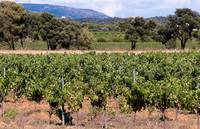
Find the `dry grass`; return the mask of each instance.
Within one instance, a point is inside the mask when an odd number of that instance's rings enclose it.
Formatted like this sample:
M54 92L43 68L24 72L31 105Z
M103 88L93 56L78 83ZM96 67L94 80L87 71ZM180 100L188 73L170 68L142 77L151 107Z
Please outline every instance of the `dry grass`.
M192 50L188 49L184 50L177 49L173 50L166 50L160 49L160 50L158 49L154 50L149 49L147 50L137 50L133 51L119 50L95 50L97 51L90 50L92 51L86 50L60 50L54 51L38 50L13 50L15 51L9 50L1 50L0 52L1 56L3 54L17 54L21 55L26 54L31 54L33 55L46 54L44 55L49 54L83 54L93 52L95 52L99 54L106 53L110 54L111 53L120 53L137 54L153 52L156 52L154 53L158 52L171 53L190 52L200 52L200 50Z

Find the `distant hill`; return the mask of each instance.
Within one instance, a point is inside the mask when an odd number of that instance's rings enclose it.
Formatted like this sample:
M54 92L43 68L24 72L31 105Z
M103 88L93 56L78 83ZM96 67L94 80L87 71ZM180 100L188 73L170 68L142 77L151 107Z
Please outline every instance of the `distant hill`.
M113 17L115 18L110 18L100 19L90 18L86 18L78 19L79 22L85 23L89 23L104 24L115 24L120 22L124 20L123 18Z
M114 17L112 18L99 19L91 18L86 18L78 19L77 21L84 23L89 23L104 24L116 24L125 20L126 19L128 18L122 18ZM167 17L157 16L155 17L145 18L145 20L154 20L156 23L161 24L165 23L167 21Z
M149 20L153 20L157 22L158 23L162 24L166 22L167 21L167 17L159 16L155 16L157 17L151 17L146 19Z
M52 14L58 17L64 17L69 18L74 20L81 19L88 19L86 18L93 19L106 19L111 18L111 17L103 13L88 9L83 9L75 8L64 6L53 5L45 4L34 4L28 3L25 3L21 4L24 8L32 12L47 12Z

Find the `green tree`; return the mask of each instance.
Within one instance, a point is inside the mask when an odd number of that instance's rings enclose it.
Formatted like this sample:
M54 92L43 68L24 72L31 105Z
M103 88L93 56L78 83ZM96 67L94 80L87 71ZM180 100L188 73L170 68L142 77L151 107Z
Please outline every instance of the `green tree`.
M90 45L92 40L92 36L86 28L82 28L80 24L76 22L64 20L65 19L59 19L55 18L50 14L46 13L44 13L40 16L42 17L41 21L40 25L41 23L40 33L42 38L47 44L48 49L54 50L56 49L63 48L67 49L74 48L82 49L80 48L90 48Z
M77 41L76 47L79 49L90 49L91 47L90 46L92 42L94 39L92 33L91 33L87 30L89 29L85 27L80 30L81 32L78 38L78 43Z
M156 41L160 42L166 46L166 48L175 48L176 46L176 34L174 28L172 28L164 26L160 26L157 32L157 34L155 34L154 39Z
M31 11L31 13L29 12L26 17L25 24L28 31L26 32L29 34L27 34L31 39L36 40L40 40L41 36L40 38L40 29L42 24L41 23L41 18L42 20L41 14L37 13L33 13Z
M39 21L39 26L40 26L39 30L42 38L44 42L45 41L47 44L48 51L49 49L53 49L54 48L50 48L50 44L48 38L48 34L50 34L50 30L54 28L49 28L52 26L49 22L54 18L54 16L48 13L42 13L41 16L41 21Z
M161 39L162 43L166 43L172 39L176 39L180 40L181 45L181 49L185 49L187 43L193 36L193 32L194 34L195 30L199 30L199 21L200 21L199 17L199 13L196 12L192 10L187 8L182 8L184 9L178 9L175 11L175 15L168 16L168 21L162 29L158 31L158 34L161 35Z
M119 27L120 27L123 32L125 32L125 39L130 40L131 42L131 48L132 50L136 49L136 44L139 38L140 39L141 39L143 42L150 33L156 26L155 22L153 21L147 21L142 17L137 17L135 18L130 18L125 20L124 22L120 23Z
M26 11L26 10L19 5L13 2L9 2L5 1L7 2L1 2L0 5L0 24L1 26L0 31L3 41L7 42L11 49L15 50L15 46L14 42L18 41L20 39L22 40L25 36L24 27L25 29L24 23L24 19L27 12Z

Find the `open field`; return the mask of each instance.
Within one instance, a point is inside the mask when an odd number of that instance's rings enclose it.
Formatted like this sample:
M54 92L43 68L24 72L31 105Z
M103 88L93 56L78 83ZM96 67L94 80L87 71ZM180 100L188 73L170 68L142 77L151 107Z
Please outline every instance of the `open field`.
M95 42L97 42L103 39L104 40L106 41L104 42L118 42L122 41L120 42L126 41L128 41L124 39L124 34L122 32L112 31L95 31L97 32L93 32L92 31Z
M97 42L93 44L92 45L92 49L97 50L130 50L130 42ZM156 49L165 49L165 46L160 43L154 42L147 42L143 43L139 42L137 45L136 50L141 50Z
M92 46L91 44L91 49L94 50L130 50L130 42L124 41L122 42L93 42ZM41 41L37 41L33 42L29 42L25 43L24 48L22 48L20 44L18 42L16 45L16 49L19 50L23 49L25 50L47 50L47 47L45 42ZM166 49L164 45L158 42L143 42L145 43L138 42L137 45L136 50L149 50L153 49L157 50L162 49ZM200 47L200 43L197 41L191 41L193 42L189 42L186 48L189 49L194 49L192 50L199 49ZM4 42L4 45L0 45L0 50L8 50L9 48ZM180 46L177 42L177 49L180 49Z
M129 41L125 40L124 39L124 35L120 32L105 32L102 31L98 32L93 32L94 38L94 40L92 44L91 45L91 50L120 50L129 51L131 45ZM41 41L36 41L32 42L28 41L24 43L24 48L21 47L20 43L16 43L16 49L19 50L47 50L47 46L45 42ZM165 45L161 44L163 43L153 41L141 42L140 41L137 43L136 50L155 50L166 49ZM186 49L190 49L194 50L196 49L200 49L200 41L192 40L193 41L189 41L186 46ZM9 48L9 46L5 43L1 43L0 46L0 50L8 50ZM177 42L176 49L180 49L180 44L181 43Z

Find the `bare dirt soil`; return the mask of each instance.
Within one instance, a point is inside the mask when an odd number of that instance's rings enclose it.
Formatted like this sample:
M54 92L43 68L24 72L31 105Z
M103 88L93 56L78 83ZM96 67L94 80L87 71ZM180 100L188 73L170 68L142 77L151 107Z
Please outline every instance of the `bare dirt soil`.
M78 122L77 119L77 113L72 113L74 126L66 126L64 127L60 125L61 121L55 116L51 117L51 122L49 125L49 117L48 112L49 108L48 104L44 101L39 104L35 103L36 102L31 102L25 99L22 99L15 102L13 101L9 101L4 104L4 110L5 112L11 109L16 110L16 116L11 119L5 116L0 118L0 129L101 129L103 125L104 120L101 112L95 119L91 119L91 108L89 100L86 97L83 104L83 108L79 111L78 116ZM109 100L107 121L108 125L108 129L164 129L164 122L160 121L160 113L157 111L153 111L149 117L149 112L146 110L136 114L136 119L134 122L134 114L123 114L119 112L118 105L114 99ZM197 119L195 114L190 114L180 113L178 116L178 120L175 120L175 109L170 109L166 112L166 116L171 120L166 121L166 129L197 129Z

